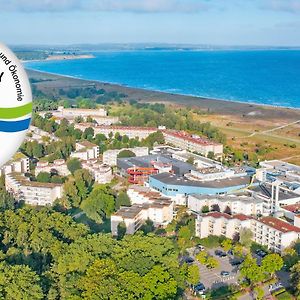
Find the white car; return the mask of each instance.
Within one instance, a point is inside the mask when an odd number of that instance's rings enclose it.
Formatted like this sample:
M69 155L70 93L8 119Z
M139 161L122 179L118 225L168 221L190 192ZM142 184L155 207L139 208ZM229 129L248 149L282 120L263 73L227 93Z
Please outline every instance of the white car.
M279 289L284 288L284 287L281 282L278 282L274 284L269 286L269 291L271 292Z

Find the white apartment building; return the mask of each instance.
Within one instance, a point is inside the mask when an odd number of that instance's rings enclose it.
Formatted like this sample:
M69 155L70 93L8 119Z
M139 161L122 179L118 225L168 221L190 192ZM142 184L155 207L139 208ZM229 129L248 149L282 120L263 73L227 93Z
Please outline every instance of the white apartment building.
M192 152L196 152L202 155L207 156L210 152L214 153L215 158L222 158L223 152L223 145L201 137L195 135L191 135L182 131L178 132L180 131L162 130L163 134L165 138L165 142L185 150Z
M299 219L298 221L297 219L300 214L300 202L292 205L288 205L281 207L281 211L285 217L286 218L292 221L293 221L295 226L300 227L296 222L298 223Z
M29 158L23 154L19 152L17 153L16 153L12 159L0 168L0 176L4 176L10 173L16 172L21 173L26 173L30 171L29 164Z
M234 215L232 216L224 213L218 212L211 212L203 215L198 214L196 221L196 234L199 238L203 238L207 237L211 235L220 236L224 236L230 239L236 238L240 232L242 228L251 228L251 222L252 218L248 216L241 214Z
M37 164L35 171L35 176L42 172L53 173L57 173L57 174L62 176L66 176L70 175L70 171L69 171L65 160L63 159L58 159L51 163L50 163L46 161L39 161Z
M133 185L128 188L127 193L130 199L132 206L130 207L121 207L120 210L111 216L111 227L113 235L117 235L117 230L119 222L123 222L126 224L127 234L134 234L144 223L148 219L153 222L155 227L168 225L173 220L174 208L174 204L170 198L162 197L160 193L153 191L148 187L145 187L137 185Z
M170 223L173 219L173 202L169 200L163 199L161 200L157 199L151 203L138 204L134 204L130 207L122 207L115 213L111 217L111 229L112 235L116 236L118 233L118 225L122 222L124 222L126 226L126 234L133 234L140 229L147 219L152 221L155 227L161 226L165 226Z
M91 174L96 182L100 184L106 184L111 182L113 178L113 174L112 169L110 166L106 165L99 161L95 159L94 160L82 161L82 167L83 169L87 169Z
M12 194L17 201L23 201L27 204L35 206L45 206L52 205L55 200L61 198L63 195L63 184L45 183L35 182L31 181L26 177L18 173L11 173L6 175L5 179L5 183L6 191Z
M171 199L162 197L160 193L156 191L151 190L149 187L137 185L132 185L128 188L127 193L127 194L131 202L131 204L141 204L153 202L156 199L163 199L161 198L167 199Z
M255 199L255 198L243 195L236 195L232 194L224 195L203 195L195 194L193 195L189 195L187 200L189 209L194 212L201 213L203 208L203 207L207 206L211 211L214 206L218 206L222 212L230 211L231 214L243 214L248 216L267 215L264 211L263 207L265 202L261 199Z
M81 117L85 118L89 116L104 117L108 116L107 115L107 111L103 108L92 109L74 108L64 108L63 106L59 106L57 110L53 111L46 112L40 113L43 114L43 115L50 112L51 113L55 116L58 116L68 118L72 117L73 119L80 116Z
M294 242L300 238L300 228L290 224L280 219L272 217L264 217L258 220L254 220L252 224L253 240L258 243L266 246L271 250L275 252L282 253L284 249L290 246Z
M133 148L128 148L120 149L108 150L103 153L103 163L108 165L111 166L116 166L117 164L117 158L120 152L125 151L123 150L128 150L134 153L137 157L141 156L145 156L149 154L149 149L146 147L137 147Z
M138 138L140 140L147 138L151 133L155 133L159 130L156 128L141 127L119 126L96 126L98 125L91 126L91 124L83 123L78 123L80 124L75 124L75 128L77 128L83 131L87 128L92 127L94 130L95 135L98 134L104 134L107 138L112 133L114 136L117 132L118 133L122 136L127 135L130 139L134 138Z
M32 125L31 125L27 134L26 140L29 141L45 142L45 140L49 140L49 142L54 141L59 141L59 138L55 136L56 135L47 132L39 128Z
M223 236L232 239L240 233L242 228L247 228L251 230L253 234L252 240L257 243L268 247L272 251L282 253L284 249L288 247L300 237L300 228L290 224L280 219L272 217L264 217L257 219L243 215L235 215L231 216L227 214L216 212L209 213L197 216L196 225L196 236L203 238L210 235Z
M85 140L86 141L77 142L76 145L76 149L75 151L71 153L70 157L75 158L82 160L97 159L99 156L99 146L90 142Z

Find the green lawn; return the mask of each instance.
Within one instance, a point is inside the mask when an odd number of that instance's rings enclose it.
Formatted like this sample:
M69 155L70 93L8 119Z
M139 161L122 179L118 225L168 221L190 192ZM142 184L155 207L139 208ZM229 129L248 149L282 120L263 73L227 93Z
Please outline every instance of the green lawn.
M281 294L277 296L276 295L276 299L281 300L291 300L294 298L287 292L285 292Z

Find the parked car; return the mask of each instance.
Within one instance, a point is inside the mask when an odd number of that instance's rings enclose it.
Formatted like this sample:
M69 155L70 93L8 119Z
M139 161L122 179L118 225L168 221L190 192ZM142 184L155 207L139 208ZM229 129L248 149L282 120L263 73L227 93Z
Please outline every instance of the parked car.
M204 246L203 246L200 244L199 244L195 247L201 251L204 251L205 250Z
M266 256L268 254L263 250L259 249L254 252L258 255L258 256L262 258Z
M223 277L226 277L230 275L230 272L226 271L221 271L220 275Z
M197 293L201 295L202 295L204 294L206 289L203 283L199 282L198 284L194 286L193 290Z
M226 253L220 250L215 250L215 255L221 257L225 257L228 255Z
M284 287L281 282L278 282L274 284L269 286L269 291L271 292L279 289L284 288Z
M192 264L194 261L195 260L191 257L187 257L186 256L185 261L187 264Z
M244 259L234 259L236 260L233 260L229 263L233 266L237 266L243 263Z

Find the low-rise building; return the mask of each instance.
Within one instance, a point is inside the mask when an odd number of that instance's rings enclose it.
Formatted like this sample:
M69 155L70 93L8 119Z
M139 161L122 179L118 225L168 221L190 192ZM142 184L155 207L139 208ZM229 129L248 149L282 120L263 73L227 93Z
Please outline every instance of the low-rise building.
M185 150L192 152L196 152L207 157L209 153L212 153L216 159L221 159L223 155L223 145L199 136L189 134L183 131L163 130L163 134L165 138L165 142Z
M148 220L152 221L155 227L161 226L165 226L170 223L173 219L173 202L169 200L162 198L164 199L156 199L150 203L134 204L130 207L122 207L115 213L111 217L111 231L114 236L118 235L118 227L120 223L124 222L126 227L126 234L133 234L140 229L143 224Z
M20 152L17 152L12 159L0 168L0 176L4 176L10 173L17 172L22 173L26 173L30 171L29 162L29 158L25 155Z
M241 191L247 188L251 183L251 181L254 186L258 183L252 182L252 176L244 176L208 181L197 181L191 180L183 176L179 176L174 174L168 173L160 173L162 174L153 175L149 177L149 186L153 189L158 191L164 195L173 199L179 205L186 205L186 196L193 194L204 194L211 195L224 194Z
M70 157L75 158L82 160L97 159L99 156L99 146L88 141L84 140L85 141L77 142L76 145L76 149L75 151L71 153Z
M250 216L264 215L263 206L265 202L261 199L257 199L253 197L242 195L231 194L225 195L204 195L194 194L188 196L188 208L194 212L201 213L203 208L208 207L209 211L216 207L218 207L221 212L226 212L232 214L242 214Z
M118 149L108 150L103 153L103 163L112 166L116 166L117 164L117 160L119 153L125 150L128 150L134 153L136 157L138 157L148 155L149 151L150 150L146 147L137 147L133 148L128 148Z
M32 125L31 125L28 131L26 139L28 141L36 141L40 143L45 143L55 141L59 141L60 139L53 134L47 132L39 128Z
M48 161L39 161L37 164L35 171L35 176L42 172L52 173L63 176L67 176L70 175L70 171L69 171L65 160L63 159L57 159L52 163L46 162Z
M106 184L111 182L113 178L113 174L112 169L111 167L107 165L102 163L101 161L95 159L93 160L83 161L81 162L82 166L82 168L88 170L91 174L96 182L100 184Z
M159 130L156 128L125 126L102 126L96 125L92 126L91 124L83 123L78 123L80 124L75 124L75 128L77 128L83 131L87 128L88 128L90 127L94 129L95 136L97 134L104 134L107 138L111 134L113 134L113 136L117 133L118 133L122 136L127 135L130 139L134 138L138 138L140 140L147 138L151 133L155 133Z
M6 175L5 179L5 183L6 191L12 194L17 201L23 201L27 204L35 206L45 206L52 205L55 200L61 198L63 195L63 185L61 184L48 183L34 182L28 178L19 173L11 173Z
M82 117L84 118L92 116L100 117L104 117L107 116L107 111L103 108L90 109L78 108L65 108L62 106L60 106L56 109L58 110L43 112L41 112L40 115L44 116L45 114L50 113L55 116L58 116L66 118L71 118L75 119L77 117Z
M128 189L127 193L130 199L132 206L130 207L121 207L116 213L111 216L111 229L113 235L117 235L118 231L117 232L118 226L123 221L126 225L126 234L134 234L144 224L146 220L151 220L155 227L164 226L168 224L173 220L174 208L174 204L170 198L163 197L157 192L153 192L150 188L136 185L131 185Z

